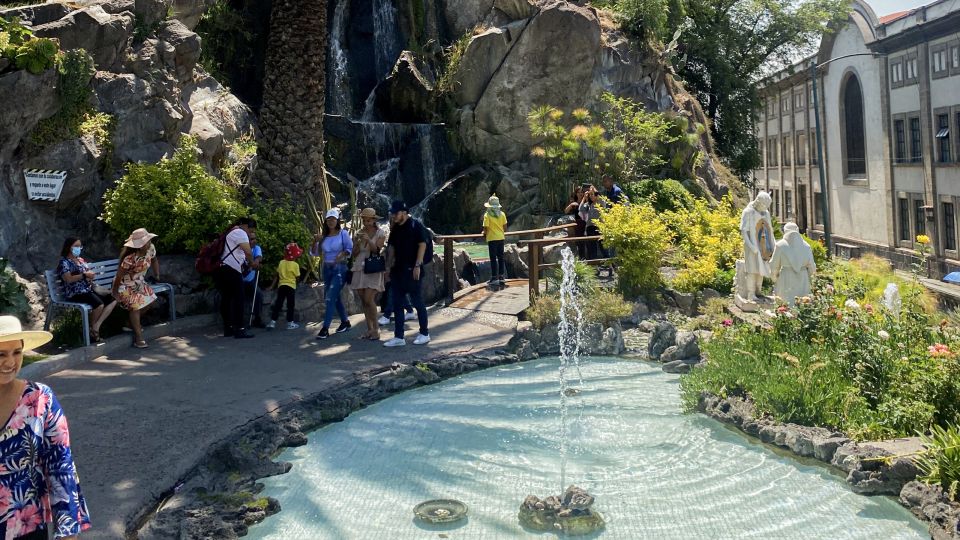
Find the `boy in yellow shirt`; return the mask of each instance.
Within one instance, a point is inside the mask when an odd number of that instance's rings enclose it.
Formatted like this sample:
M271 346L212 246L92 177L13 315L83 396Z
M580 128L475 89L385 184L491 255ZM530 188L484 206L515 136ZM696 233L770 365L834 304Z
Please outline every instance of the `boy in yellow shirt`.
M298 279L301 272L299 264L296 262L303 253L302 249L295 242L288 244L285 248L284 259L278 264L277 273L272 286L277 287L277 294L271 310L271 320L267 325L267 329L274 329L284 301L286 301L287 308L286 312L287 330L299 329L299 324L294 321L295 305L295 293Z
M487 209L484 215L482 224L484 237L488 245L491 273L491 279L487 284L492 286L496 285L504 286L506 271L504 256L505 231L507 227L507 218L501 207L498 197L494 193L484 205Z

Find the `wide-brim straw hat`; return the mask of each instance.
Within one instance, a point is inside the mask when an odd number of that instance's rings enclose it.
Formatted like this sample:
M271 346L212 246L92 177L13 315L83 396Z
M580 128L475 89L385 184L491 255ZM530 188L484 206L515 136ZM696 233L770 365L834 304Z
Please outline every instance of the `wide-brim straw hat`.
M140 228L133 231L124 243L124 247L140 249L158 235L149 232L144 228Z
M379 219L382 217L376 214L375 209L367 207L363 209L360 213L360 218L370 218Z
M0 342L17 341L22 340L24 350L33 350L51 341L54 337L51 333L44 331L24 331L20 321L16 316L0 316Z
M487 208L501 208L501 205L499 199L496 195L492 195L484 205Z

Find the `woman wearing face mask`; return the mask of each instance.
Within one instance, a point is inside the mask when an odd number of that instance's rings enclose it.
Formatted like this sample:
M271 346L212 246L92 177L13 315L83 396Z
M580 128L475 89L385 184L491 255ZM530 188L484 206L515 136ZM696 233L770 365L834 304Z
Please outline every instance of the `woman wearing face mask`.
M67 420L53 391L46 385L17 378L22 365L24 352L38 347L52 340L51 333L35 331L23 331L19 320L12 316L0 316L0 415L7 420L0 430L0 454L3 458L0 477L0 538L23 540L44 540L48 538L47 524L52 524L52 537L59 539L73 539L90 527L89 513L82 493L70 446L70 437Z
M64 242L61 251L61 259L57 268L57 274L63 282L65 296L68 301L85 304L91 307L90 322L90 342L96 342L100 341L99 331L102 324L109 316L117 304L115 300L111 299L107 302L94 291L94 284L95 274L90 270L81 255L83 247L80 239L73 237L67 237Z

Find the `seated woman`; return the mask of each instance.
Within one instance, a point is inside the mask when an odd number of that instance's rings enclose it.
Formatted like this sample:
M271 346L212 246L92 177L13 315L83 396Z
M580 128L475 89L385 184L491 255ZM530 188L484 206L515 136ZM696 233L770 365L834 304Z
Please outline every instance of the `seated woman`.
M90 341L95 342L100 341L99 332L102 324L109 316L117 304L116 300L110 299L108 304L94 289L95 274L88 267L84 259L80 257L83 247L79 238L69 236L64 242L60 253L61 257L56 272L63 282L65 296L68 301L85 304L91 307L90 322Z
M7 539L46 540L48 536L47 524L51 524L52 536L59 539L74 538L90 527L89 515L72 456L67 420L54 392L46 384L18 379L24 353L51 341L52 335L46 332L23 331L19 320L12 316L0 316L0 414L6 419L0 440L0 454L3 458L0 477L0 537Z
M128 312L130 325L134 333L132 346L138 348L148 348L143 336L141 321L141 313L156 300L156 295L144 278L148 269L152 269L155 278L159 279L160 267L152 241L157 235L149 232L142 227L133 231L124 244L119 257L121 261L110 292Z

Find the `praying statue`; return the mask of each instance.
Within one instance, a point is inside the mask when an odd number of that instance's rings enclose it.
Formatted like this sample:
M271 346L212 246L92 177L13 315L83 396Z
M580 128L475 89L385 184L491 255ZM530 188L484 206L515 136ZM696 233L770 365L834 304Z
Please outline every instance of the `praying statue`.
M816 271L816 266L812 250L800 233L796 223L790 222L783 226L784 235L782 239L776 242L772 258L770 262L771 276L775 283L774 291L775 295L786 302L788 306L793 307L797 298L811 295L811 280Z
M771 275L769 263L774 250L774 238L769 209L772 199L767 192L761 191L751 203L743 210L740 225L740 231L744 244L744 258L736 262L735 293L736 305L745 311L756 311L758 298L762 296L761 292L764 278Z

